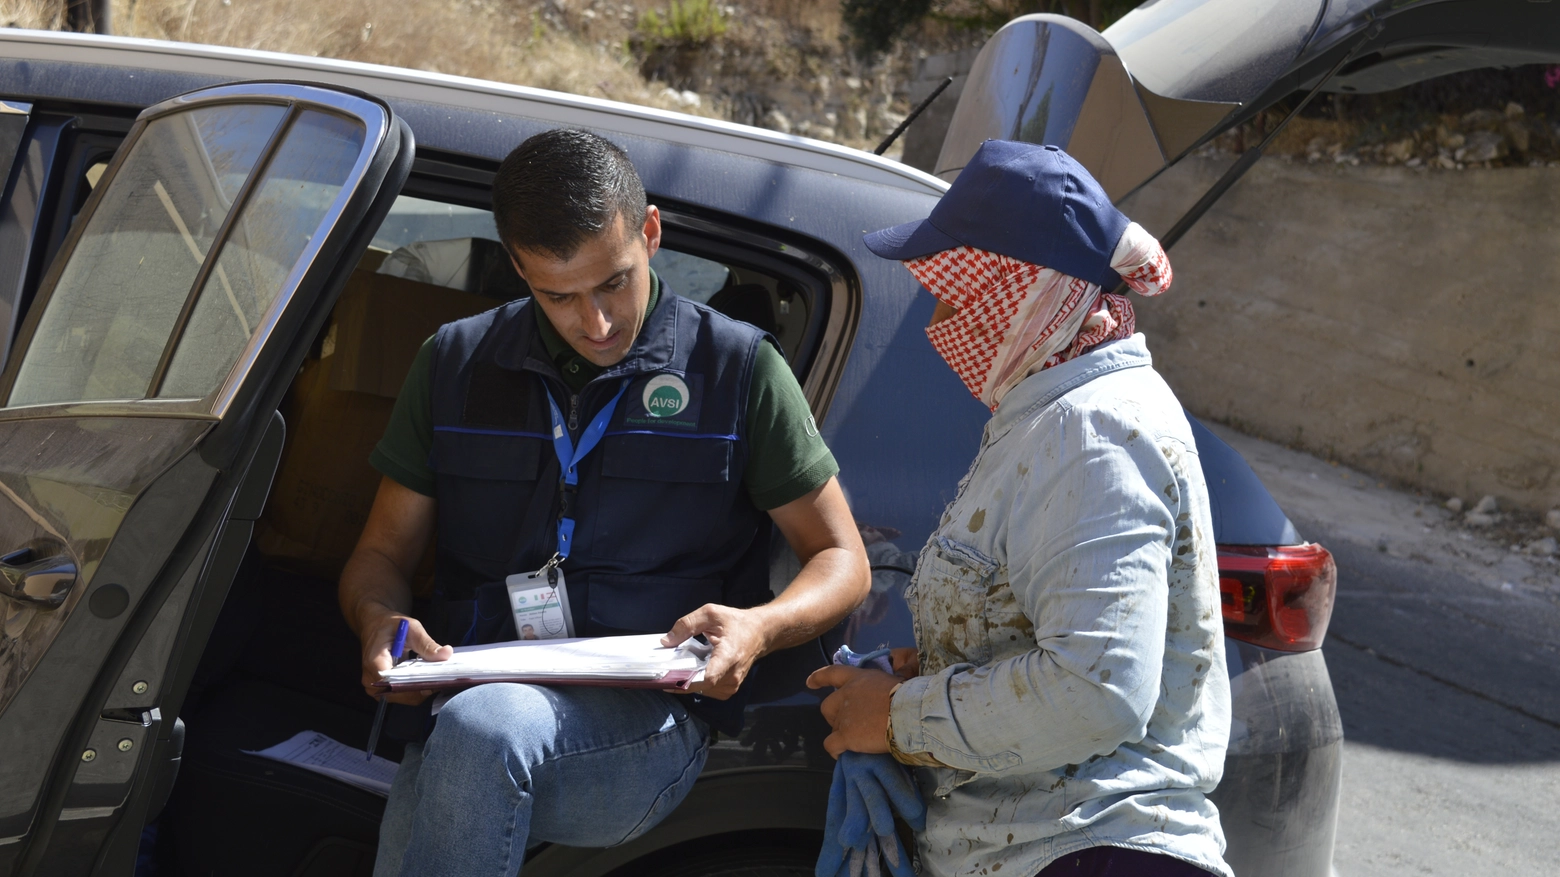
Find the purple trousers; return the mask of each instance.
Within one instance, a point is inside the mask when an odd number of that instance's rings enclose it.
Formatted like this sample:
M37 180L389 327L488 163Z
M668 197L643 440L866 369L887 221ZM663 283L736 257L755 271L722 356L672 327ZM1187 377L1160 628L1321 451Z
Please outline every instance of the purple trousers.
M1210 872L1170 856L1119 847L1101 846L1066 855L1047 866L1035 877L1210 877Z

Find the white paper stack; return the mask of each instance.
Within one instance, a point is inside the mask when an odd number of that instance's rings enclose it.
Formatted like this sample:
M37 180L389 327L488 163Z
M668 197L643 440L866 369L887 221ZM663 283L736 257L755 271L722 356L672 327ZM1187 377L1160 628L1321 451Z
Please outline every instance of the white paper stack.
M376 755L370 759L364 751L346 746L319 732L303 731L284 742L260 751L243 750L249 754L292 765L325 775L381 796L387 796L398 765L394 762Z
M692 639L675 648L661 647L659 634L629 636L522 641L458 648L448 661L413 660L379 674L390 691L398 691L462 687L489 682L516 682L658 688L686 686L701 679L712 647Z

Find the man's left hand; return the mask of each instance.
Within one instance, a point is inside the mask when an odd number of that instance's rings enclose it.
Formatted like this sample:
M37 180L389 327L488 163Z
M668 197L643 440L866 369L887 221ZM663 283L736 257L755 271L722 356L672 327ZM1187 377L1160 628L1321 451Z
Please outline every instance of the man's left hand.
M821 703L821 713L834 730L824 741L824 748L837 759L844 751L868 753L886 753L892 691L904 679L878 670L839 665L831 665L813 672L806 681L810 688L832 687L837 689Z
M674 647L702 633L714 648L706 667L704 680L679 693L696 693L724 701L735 694L756 660L766 652L767 636L759 618L750 610L744 610L713 604L707 604L678 620L661 641L663 646Z

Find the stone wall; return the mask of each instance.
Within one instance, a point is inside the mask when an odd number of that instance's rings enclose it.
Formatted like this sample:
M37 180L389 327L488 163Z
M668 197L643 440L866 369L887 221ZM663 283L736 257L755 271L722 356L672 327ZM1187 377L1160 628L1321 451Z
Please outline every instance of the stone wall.
M969 73L981 47L975 47L956 52L928 56L919 61L909 89L910 108L920 105L951 75L955 81L938 96L903 134L903 162L919 169L932 172Z
M1159 300L1133 299L1157 363L1190 411L1424 490L1473 498L1492 493L1505 503L1540 510L1560 504L1560 170L1548 168L1442 171L1293 162L1272 158L1261 161L1170 253L1176 278L1171 292ZM1190 158L1122 204L1128 215L1160 234L1217 178L1230 159Z

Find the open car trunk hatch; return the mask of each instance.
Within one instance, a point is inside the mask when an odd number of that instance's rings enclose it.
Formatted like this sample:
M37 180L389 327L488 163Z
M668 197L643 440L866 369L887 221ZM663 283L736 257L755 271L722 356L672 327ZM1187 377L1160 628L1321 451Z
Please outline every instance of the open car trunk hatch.
M1560 62L1560 17L1552 3L1529 0L1149 0L1101 33L1074 19L1045 13L1017 18L998 31L981 50L965 86L933 172L952 181L985 139L1006 139L1060 146L1091 171L1114 201L1121 199L1201 144L1290 95L1315 89L1347 93L1384 91L1462 70Z

